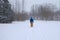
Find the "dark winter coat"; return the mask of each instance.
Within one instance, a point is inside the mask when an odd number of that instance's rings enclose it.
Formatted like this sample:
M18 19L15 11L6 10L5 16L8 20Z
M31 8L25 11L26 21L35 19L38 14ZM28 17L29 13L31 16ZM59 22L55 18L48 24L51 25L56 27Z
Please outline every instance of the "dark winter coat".
M32 19L31 17L30 22L34 22L33 17Z

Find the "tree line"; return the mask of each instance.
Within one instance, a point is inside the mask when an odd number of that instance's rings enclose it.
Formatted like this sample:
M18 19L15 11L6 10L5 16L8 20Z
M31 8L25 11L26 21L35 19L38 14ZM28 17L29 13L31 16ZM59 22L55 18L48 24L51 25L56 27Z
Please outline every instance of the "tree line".
M58 9L55 5L51 4L46 4L42 5L33 5L32 8L30 16L34 17L34 19L39 20L49 20L56 21L60 21L60 9Z
M56 6L52 4L47 4L39 5L35 4L37 5L32 5L31 10L29 13L25 11L24 12L20 12L20 10L19 12L20 8L18 8L18 13L17 10L11 8L11 5L8 0L0 0L0 24L2 21L2 23L6 22L6 23L14 21L23 21L31 19L29 18L32 17L36 20L46 20L51 21L49 20L56 21L60 21L60 9L56 7ZM19 4L18 6L20 6Z

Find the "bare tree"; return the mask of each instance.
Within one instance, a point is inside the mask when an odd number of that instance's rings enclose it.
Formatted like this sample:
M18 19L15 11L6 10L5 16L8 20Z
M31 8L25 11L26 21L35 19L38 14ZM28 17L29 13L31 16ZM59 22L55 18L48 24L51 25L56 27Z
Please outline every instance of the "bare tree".
M46 4L48 5L44 5L34 6L33 7L31 11L31 12L30 16L31 14L34 18L44 20L53 20L54 13L55 9L55 6L51 4Z
M38 19L38 5L36 4L37 5L33 5L31 9L31 12L30 17L31 15L34 19Z

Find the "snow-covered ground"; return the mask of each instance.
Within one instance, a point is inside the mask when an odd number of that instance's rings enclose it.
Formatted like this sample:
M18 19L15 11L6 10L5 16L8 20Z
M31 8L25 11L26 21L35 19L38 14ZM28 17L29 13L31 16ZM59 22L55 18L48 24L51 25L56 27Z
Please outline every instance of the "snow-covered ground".
M31 29L29 21L20 22L20 21L13 22L12 24L0 24L0 40L60 40L60 21L39 21L35 20L34 23L34 25Z

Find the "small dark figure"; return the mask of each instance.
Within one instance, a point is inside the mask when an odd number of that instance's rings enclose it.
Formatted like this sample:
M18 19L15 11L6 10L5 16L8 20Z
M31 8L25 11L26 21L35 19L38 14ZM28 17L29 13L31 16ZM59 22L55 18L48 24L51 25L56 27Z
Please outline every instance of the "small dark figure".
M34 21L32 17L30 19L30 26L33 27L33 23Z

